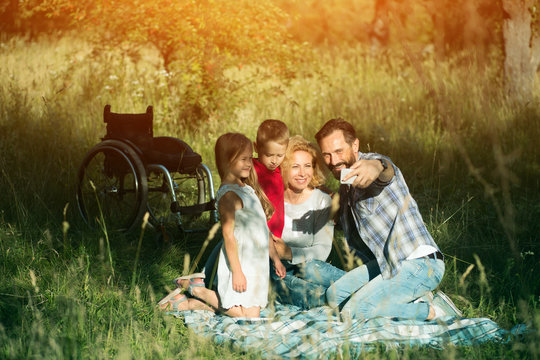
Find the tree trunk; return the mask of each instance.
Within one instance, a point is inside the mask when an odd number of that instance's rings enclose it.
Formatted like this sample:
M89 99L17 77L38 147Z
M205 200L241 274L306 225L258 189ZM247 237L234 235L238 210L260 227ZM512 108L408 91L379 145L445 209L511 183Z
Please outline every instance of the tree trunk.
M505 58L504 68L505 74L505 89L508 95L513 99L524 102L528 102L532 99L535 74L540 62L540 37L532 32L532 19L529 9L534 0L502 0L504 10L508 17L504 20L503 27Z
M371 43L371 49L373 53L377 53L380 49L385 47L388 45L389 37L389 18L388 14L389 10L389 0L376 0L375 7L374 16L371 23L369 31L369 36Z

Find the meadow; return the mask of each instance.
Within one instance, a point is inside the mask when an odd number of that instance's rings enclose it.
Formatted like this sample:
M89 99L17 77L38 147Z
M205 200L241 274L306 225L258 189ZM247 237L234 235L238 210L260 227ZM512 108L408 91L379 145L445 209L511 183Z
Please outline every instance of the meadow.
M31 42L23 38L3 38L0 44L0 342L0 358L213 358L228 359L261 358L257 353L241 354L228 347L218 346L188 330L181 321L158 312L155 304L167 291L171 279L189 267L199 252L205 236L177 237L167 242L150 228L123 235L88 230L81 221L74 198L77 169L86 151L106 133L101 114L106 103L116 112L143 112L149 104L155 106L154 134L179 137L200 153L220 183L213 159L214 141L225 131L239 131L254 139L257 125L267 117L285 120L292 132L310 139L329 118L342 117L352 122L359 132L361 151L386 153L401 168L427 225L446 258L446 274L441 287L469 317L489 317L506 329L522 322L532 331L506 344L487 344L475 347L448 347L445 351L419 348L385 349L366 354L366 358L540 358L540 249L538 243L540 231L540 163L537 140L540 136L540 99L527 104L513 103L499 90L501 69L495 54L492 63L477 65L464 54L436 62L431 53L399 48L375 55L360 46L315 50L286 78L267 69L237 66L224 73L234 90L218 93L221 106L196 122L186 120L186 89L181 74L166 73L152 49L143 50L135 61L115 52L95 54L90 46L71 34L60 39L44 38ZM332 254L332 261L340 267L339 256ZM137 256L138 240L142 241L142 252ZM329 187L336 189L336 181L329 180ZM337 232L336 243L343 238Z

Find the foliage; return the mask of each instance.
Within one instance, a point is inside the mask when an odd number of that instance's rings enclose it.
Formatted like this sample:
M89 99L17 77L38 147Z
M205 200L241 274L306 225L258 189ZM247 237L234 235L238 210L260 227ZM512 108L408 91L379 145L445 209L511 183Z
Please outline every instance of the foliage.
M415 46L427 46L431 43L442 59L464 50L475 51L479 57L486 57L491 48L502 46L502 29L503 12L500 0L494 1L487 0L453 1L443 0L437 1L423 0L332 0L323 2L311 0L276 1L291 17L290 33L298 41L306 41L318 45L337 45L361 43L366 44L371 43L377 32L374 28L378 20L388 38L383 45L399 45L405 41Z
M433 22L433 40L437 51L443 57L465 49L470 50L475 50L478 56L485 58L488 55L490 46L502 48L502 32L503 10L501 1L481 0L463 1L465 0L452 1L445 0L436 2L428 1L423 1L424 5L431 17Z
M0 0L0 32L11 34L23 34L34 38L44 34L69 29L71 21L68 15L57 12L50 14L42 5L41 1L31 0L27 1L9 0Z
M275 0L274 2L288 14L290 19L288 27L288 31L294 39L300 43L306 41L315 45L333 45L354 44L359 42L368 43L368 25L372 18L373 6L374 1L336 0L319 1L315 0Z
M184 125L189 125L195 120L206 120L222 107L222 103L235 98L230 94L243 85L234 82L224 76L224 72L231 67L241 67L256 64L268 67L277 72L291 72L291 66L299 56L300 46L291 42L286 30L287 15L269 0L261 1L190 0L174 1L165 0L151 1L101 0L89 2L85 1L41 1L39 6L29 1L25 5L31 9L41 9L53 17L61 14L70 16L75 27L86 34L90 34L89 40L95 44L94 56L99 56L113 48L137 61L141 57L140 49L152 45L160 55L164 69L169 74L168 85L184 103L177 104L185 110L182 115Z
M235 61L241 58L247 63L258 61L271 63L285 54L279 45L286 41L284 26L287 17L268 1L253 2L245 1L197 1L193 0L175 1L162 0L156 1L102 1L91 2L55 1L49 5L71 14L81 28L86 29L97 35L99 41L103 41L112 46L131 46L151 43L156 47L163 58L165 69L170 70L174 62L189 60L196 63L190 65L206 68L208 75L212 76L216 66L230 66L232 57ZM197 64L192 58L201 61Z

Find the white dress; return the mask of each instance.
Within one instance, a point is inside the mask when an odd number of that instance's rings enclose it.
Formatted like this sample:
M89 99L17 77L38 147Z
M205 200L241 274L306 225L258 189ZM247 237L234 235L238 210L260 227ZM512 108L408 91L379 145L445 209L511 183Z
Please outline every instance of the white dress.
M247 282L247 290L241 293L233 290L232 285L232 275L224 244L221 249L217 273L218 283L218 293L220 297L222 308L227 309L239 305L246 307L258 306L263 308L267 305L268 299L269 273L269 232L266 217L261 204L252 187L248 185L241 186L234 184L225 184L220 187L217 194L217 201L228 192L232 191L239 196L243 204L243 208L235 211L235 217L234 236L237 243L239 261Z

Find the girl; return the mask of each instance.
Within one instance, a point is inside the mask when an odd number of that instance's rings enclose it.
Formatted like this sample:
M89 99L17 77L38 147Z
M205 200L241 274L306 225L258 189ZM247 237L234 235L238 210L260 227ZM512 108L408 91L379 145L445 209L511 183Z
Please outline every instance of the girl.
M215 146L216 163L221 180L221 185L217 195L217 207L220 215L224 244L220 252L218 268L218 293L204 287L202 278L179 278L179 285L187 290L192 296L205 302L213 308L233 317L259 317L261 309L267 305L268 297L269 271L268 256L272 259L277 275L281 277L285 276L285 270L275 249L268 230L267 219L272 215L273 207L258 184L252 163L253 143L245 136L238 133L228 133L219 137ZM202 308L204 304L194 299L188 299L177 290L177 294L164 299L159 303L163 310L189 310Z

